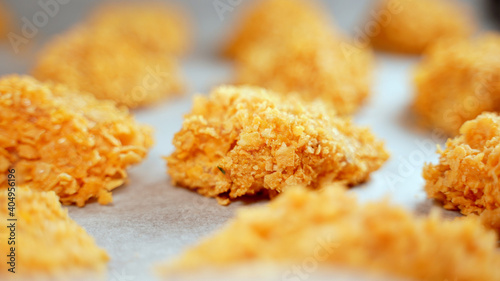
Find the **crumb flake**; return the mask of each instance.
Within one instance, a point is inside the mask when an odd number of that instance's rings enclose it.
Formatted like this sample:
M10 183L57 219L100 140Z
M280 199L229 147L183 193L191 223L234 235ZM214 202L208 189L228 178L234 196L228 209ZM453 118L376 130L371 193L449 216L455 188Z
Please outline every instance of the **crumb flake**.
M373 18L369 20L365 26L364 35L370 39L373 46L378 49L391 52L415 54L420 54L428 47L440 39L445 38L465 38L471 35L475 29L472 18L467 7L456 1L452 0L381 0L377 5L371 14Z
M425 165L423 174L426 181L426 191L429 197L437 200L443 204L444 208L452 210L457 210L466 215L480 215L486 226L500 230L500 191L499 187L500 169L500 117L493 113L483 113L475 119L467 122L461 127L459 135L453 139L448 140L445 150L440 151L440 161L438 165L431 164Z
M7 170L10 166L17 171L18 182L36 190L55 191L62 203L83 206L89 199L96 198L101 204L111 203L111 190L123 184L127 177L126 168L142 161L152 143L152 130L148 127L137 124L125 108L117 108L112 101L100 101L88 94L71 91L62 85L39 82L29 77L10 76L0 79L0 176L0 186L5 187Z
M93 271L104 273L109 257L105 251L97 246L93 238L80 226L69 217L67 211L61 207L58 196L53 192L41 192L18 186L14 192L16 205L15 213L16 223L16 254L18 266L16 275L23 276L29 275L40 278L41 274L55 275L72 271L78 271L86 273ZM0 277L7 272L8 267L6 254L10 246L7 243L10 232L4 225L0 230L0 238L6 243L0 243L0 272ZM0 204L5 207L9 201L8 191L3 188L0 192ZM0 219L5 222L10 218L7 207L0 209Z
M239 264L244 265L260 261L267 265L271 264L300 265L304 260L313 258L319 265L358 269L418 280L498 280L500 276L500 255L497 251L497 237L494 231L487 231L476 218L459 219L452 221L442 218L436 210L428 217L417 217L398 207L392 206L386 202L376 202L364 204L358 204L356 198L348 194L340 186L327 186L316 193L305 188L290 188L267 205L240 210L233 220L215 234L188 250L175 260L158 269L164 275L195 272L210 268L223 270ZM318 248L322 250L320 259L318 255Z
M313 103L304 102L297 96L284 97L261 88L222 86L212 91L209 97L197 96L194 101L193 111L185 117L182 130L175 135L173 142L176 149L173 154L166 158L169 172L174 184L193 189L206 196L232 199L261 192L272 194L282 192L289 184L302 184L317 188L321 183L341 181L354 185L364 182L369 178L370 173L378 169L388 157L382 142L377 140L368 129L355 127L349 119L330 114L328 107L319 102Z
M475 118L484 111L500 111L500 35L491 33L472 40L444 40L429 49L416 71L415 82L417 88L414 109L426 126L441 130L451 136L455 136L464 122Z

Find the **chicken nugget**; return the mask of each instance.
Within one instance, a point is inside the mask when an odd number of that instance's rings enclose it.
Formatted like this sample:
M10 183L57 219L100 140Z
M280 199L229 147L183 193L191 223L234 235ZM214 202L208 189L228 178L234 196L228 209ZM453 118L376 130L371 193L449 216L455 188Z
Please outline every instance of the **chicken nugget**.
M174 96L180 93L183 87L180 77L178 64L175 58L169 55L158 55L157 53L147 52L130 44L111 37L87 27L78 27L58 37L48 44L41 52L35 67L32 71L34 77L43 81L51 81L64 84L73 89L91 93L100 99L109 99L131 108L148 105L168 96Z
M424 167L423 174L426 181L425 188L428 196L442 203L444 208L452 210L458 210L465 215L477 214L481 216L483 221L487 226L500 230L500 137L500 117L494 113L483 113L475 119L467 122L461 127L459 135L453 139L448 140L445 150L439 150L440 158L439 165L428 164Z
M480 37L472 41L459 39L451 40L443 40L428 50L423 60L418 67L415 75L416 93L414 104L414 111L420 116L422 121L426 126L439 129L451 136L456 135L464 122L473 119L485 111L500 111L500 35L492 33Z
M284 41L288 40L290 36L294 35L297 37L314 34L314 37L319 38L330 35L335 32L331 25L327 16L317 2L306 0L261 0L254 3L254 7L246 12L237 26L233 36L225 48L224 54L231 58L236 58L249 47L260 44L267 41L271 41L275 44L279 44Z
M338 114L345 115L355 113L369 95L372 81L373 57L371 51L361 48L356 48L347 41L338 39L331 36L320 39L305 40L304 35L299 38L291 39L280 44L266 43L257 44L246 49L236 60L236 81L241 84L255 85L281 93L297 92L306 100L320 99L334 108Z
M10 76L0 79L0 186L6 186L6 175L9 168L15 168L18 182L33 189L45 191L54 190L59 197L62 203L84 206L89 199L97 198L100 204L106 204L112 201L110 191L124 183L127 177L126 168L141 161L146 156L148 149L152 144L152 132L150 128L138 124L126 109L116 107L114 102L97 100L91 95L70 90L62 85L41 82L29 77Z
M299 274L313 271L300 271L313 268L317 269L328 267L350 269L419 280L500 280L500 255L497 251L497 237L495 232L486 230L477 219L472 218L450 221L443 218L435 211L428 217L417 217L398 207L392 206L386 202L358 203L355 197L346 193L343 189L333 186L326 186L316 193L304 188L290 188L267 205L240 210L232 221L221 230L185 252L178 258L159 268L160 273L166 276L170 274L191 274L205 270L213 270L220 271L238 265L244 266L255 262L285 266L282 277L288 280L302 279Z
M468 13L468 9L456 1L448 0L380 0L373 13L374 18L366 24L374 26L364 31L375 48L386 51L399 53L420 54L429 46L441 38L464 38L470 36L475 29L472 17Z
M129 42L144 52L151 52L163 55L181 55L186 53L189 48L190 42L190 30L186 15L180 8L157 2L146 2L144 3L118 3L106 4L98 8L90 17L89 24L93 30L97 30L104 38L108 37L117 40L114 42ZM113 40L108 43L114 44Z
M2 243L0 243L0 277L7 275L27 278L21 280L50 280L41 278L46 275L52 280L70 280L69 278L63 279L63 276L81 277L81 275L104 275L109 257L105 251L97 246L93 238L80 226L69 217L67 210L63 209L56 194L52 191L48 192L39 192L23 187L16 186L11 192L0 190L0 220L9 224L10 228L4 226L0 227L0 236ZM9 263L11 259L8 255L15 256L15 274L7 271L12 267ZM7 209L11 202L16 203L11 211ZM17 176L17 170L11 174ZM85 280L97 280L93 278ZM84 279L70 279L74 280L82 280Z
M196 96L192 111L185 118L182 129L174 136L175 151L166 159L169 173L174 184L194 190L203 195L218 198L221 204L229 204L230 200L246 195L253 195L260 192L272 196L283 191L289 185L302 184L315 188L326 182L343 182L354 185L365 182L369 177L370 173L378 169L389 157L382 142L376 139L368 129L356 127L349 119L334 115L321 103L308 103L296 96L284 97L261 88L246 87L222 86L213 90L209 97Z

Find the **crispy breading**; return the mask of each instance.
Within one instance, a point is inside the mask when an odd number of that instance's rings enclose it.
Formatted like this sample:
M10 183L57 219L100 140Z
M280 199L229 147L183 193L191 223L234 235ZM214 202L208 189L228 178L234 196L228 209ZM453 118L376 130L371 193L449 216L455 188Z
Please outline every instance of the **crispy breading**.
M190 42L190 30L185 13L178 7L158 2L146 2L144 3L117 3L105 4L99 7L90 17L89 23L94 30L98 30L102 35L104 39L106 37L113 38L119 42L130 42L144 52L151 52L165 55L169 54L174 55L181 55L186 53L189 48ZM111 41L109 43L113 44L115 42Z
M52 192L39 192L23 187L17 187L11 195L7 190L0 190L0 220L7 223L7 219L15 219L15 244L7 245L8 237L12 237L10 229L4 226L0 227L0 236L3 243L0 243L0 277L4 274L15 275L19 277L33 276L40 277L43 273L53 277L61 274L82 273L90 274L92 270L102 275L105 271L109 257L105 251L97 246L93 238L80 226L68 216L67 210L63 209L56 194ZM11 260L7 255L10 251L10 247L15 247L16 263L16 274L6 272L10 266L6 263ZM13 194L15 204L14 217L10 216L10 212L7 207ZM30 278L25 280L39 280Z
M76 204L81 207L90 199L97 198L100 203L106 204L112 201L110 191L124 183L127 177L126 167L138 163L146 156L148 149L152 144L152 129L138 124L125 108L117 108L113 101L100 101L88 94L72 91L61 85L41 82L29 77L10 76L0 79L0 186L6 186L6 175L9 167L17 169L18 183L34 189L46 191L54 190L64 204Z
M188 273L211 268L219 271L229 267L258 261L296 266L312 258L317 265L341 267L388 274L398 277L416 278L414 280L500 280L500 255L496 250L497 237L495 232L486 230L477 219L469 218L451 221L441 217L438 212L431 212L430 217L416 217L399 207L392 206L386 202L378 202L359 204L356 199L337 186L328 186L316 192L303 188L290 188L267 205L239 210L235 218L215 234L189 249L178 258L159 269L165 275L171 274Z
M305 36L295 37L295 35L289 35L293 38L277 44L271 41L266 43L256 44L246 49L236 60L236 81L241 84L255 85L283 93L296 92L302 95L304 99L309 100L320 99L329 104L341 115L352 114L361 106L370 93L372 79L373 57L371 51L361 48L356 48L348 42L331 36L320 39L316 38L307 41Z
M41 51L36 65L32 72L35 77L43 81L51 81L64 84L73 89L91 93L100 99L110 99L131 108L151 104L165 97L177 95L183 88L176 59L169 55L161 55L138 48L129 42L118 36L114 37L107 36L107 32L101 32L91 28L83 26L75 28L56 38Z
M233 35L224 50L224 54L229 57L235 58L245 51L248 47L268 41L272 41L277 44L289 39L294 34L298 36L314 34L314 37L320 38L335 32L330 23L327 14L323 12L317 2L308 0L260 0L252 3L254 6L246 11L242 16Z
M375 16L368 22L364 31L375 48L391 52L416 54L420 54L429 46L441 38L464 38L470 36L474 30L474 25L473 20L466 7L462 6L459 2L451 0L380 0L371 14Z
M425 125L442 130L452 136L457 134L461 125L466 121L473 119L485 111L500 111L500 35L492 33L480 37L472 41L459 39L442 41L429 49L416 71L415 82L417 88L414 109L420 116Z
M324 183L341 181L353 185L365 182L369 177L370 173L378 169L389 157L382 142L376 139L368 129L356 127L349 119L336 116L322 102L312 103L305 102L296 96L284 97L261 88L222 86L213 90L209 97L199 96L195 98L192 112L186 115L182 128L175 136L173 141L175 152L167 158L168 170L174 184L198 191L202 195L219 198L220 203L227 204L233 199L262 192L272 196L283 191L288 185L303 184L315 188Z
M475 119L467 122L461 127L459 135L453 139L448 140L445 150L439 150L440 158L439 165L427 164L424 168L423 175L426 181L425 188L429 198L433 198L442 203L444 208L452 210L457 210L466 215L475 214L480 215L482 220L487 226L500 230L500 180L500 117L493 113L483 113Z

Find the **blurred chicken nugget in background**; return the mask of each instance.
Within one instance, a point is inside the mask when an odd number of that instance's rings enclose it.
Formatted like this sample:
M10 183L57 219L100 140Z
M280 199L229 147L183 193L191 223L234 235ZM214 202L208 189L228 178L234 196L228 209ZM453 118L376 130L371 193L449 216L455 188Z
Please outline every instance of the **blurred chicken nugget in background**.
M8 33L11 26L11 21L8 8L6 6L3 2L4 1L0 1L0 39L6 39Z
M179 15L160 4L137 4L113 5L109 4L98 10L89 21L57 37L45 47L39 55L39 59L32 72L35 77L43 81L52 81L65 84L74 89L91 93L100 99L111 99L122 105L133 108L152 104L164 98L180 94L184 88L176 55L186 51L188 43L188 29L184 26L183 16Z
M127 178L127 167L140 162L144 159L153 141L151 128L138 124L126 109L116 107L114 102L97 100L90 94L75 92L62 85L41 82L29 77L9 76L0 79L0 186L6 186L7 172L10 166L16 170L17 183L25 185L36 190L46 191L53 190L59 196L62 203L83 206L91 199L96 198L101 205L112 202L111 191L125 182Z
M296 38L277 44L267 42L254 45L245 49L236 60L236 79L239 84L244 84L260 86L280 93L287 94L293 92L299 93L303 99L310 101L319 99L328 104L340 115L354 114L369 96L372 81L373 57L371 51L362 48L353 50L355 45L349 46L347 41L341 41L332 36L321 38L310 38L316 35L289 35Z
M14 193L16 205L15 216L10 216L7 208L0 208L0 219L6 222L8 218L15 219L14 240L17 244L7 245L8 237L11 237L11 229L4 226L0 228L0 238L6 243L0 243L0 277L7 274L26 279L14 279L18 280L74 280L69 277L80 277L75 280L105 280L99 276L104 277L109 257L105 251L97 246L93 238L80 226L69 217L67 210L63 209L56 194L52 192L42 192L31 190L25 187L17 186ZM8 272L10 247L15 247L17 267L15 274ZM6 207L11 197L5 188L0 193L0 204ZM94 277L90 279L82 279L83 276Z
M158 101L166 97L178 95L183 89L183 83L180 77L180 69L176 58L170 55L159 55L158 53L146 52L127 43L101 33L83 25L57 37L42 50L35 67L32 71L34 77L43 81L51 81L64 84L73 89L94 94L98 99L109 99L127 107L132 108L148 105Z
M224 50L224 54L231 58L236 58L249 47L268 41L278 44L289 39L293 34L296 39L306 35L314 35L309 37L321 38L335 33L334 29L327 13L325 13L318 3L314 1L302 0L260 0L253 3L254 7L250 8L241 18L235 29L234 33Z
M484 111L500 112L500 34L489 33L472 40L466 39L452 39L442 40L427 50L423 59L418 66L415 74L416 95L413 107L423 124L429 127L441 130L450 136L456 135L464 122L475 118Z
M185 12L179 7L158 2L149 2L123 3L116 3L106 4L98 8L90 17L89 24L105 38L107 37L112 38L117 42L130 42L143 52L150 52L160 54L183 55L189 50L191 41L191 30Z
M500 276L500 255L497 250L497 237L495 232L486 230L476 218L451 221L441 217L437 212L431 212L430 216L417 217L398 207L392 206L386 202L376 202L361 204L351 195L338 186L327 186L319 191L311 191L305 188L291 187L268 205L243 209L238 212L235 218L219 231L188 250L178 258L158 269L166 278L171 274L192 274L211 269L219 273L237 265L247 265L253 262L260 262L265 265L275 264L286 267L280 277L288 279L300 279L302 266L317 270L322 267L335 266L339 268L357 270L419 280L498 280ZM310 274L313 272L307 270L301 273Z
M377 49L392 52L414 54L420 54L430 45L443 38L465 38L471 35L475 28L475 24L467 8L459 2L452 0L380 0L373 13L375 23L373 34L366 34L370 39L373 46Z
M229 56L236 60L236 83L259 86L281 93L297 92L306 100L321 99L331 105L336 112L342 115L354 113L362 104L369 95L371 83L371 73L373 66L371 52L363 48L356 48L334 28L328 17L316 2L296 0L289 1L283 0L264 0L257 3L255 7L244 15L242 20L225 52Z

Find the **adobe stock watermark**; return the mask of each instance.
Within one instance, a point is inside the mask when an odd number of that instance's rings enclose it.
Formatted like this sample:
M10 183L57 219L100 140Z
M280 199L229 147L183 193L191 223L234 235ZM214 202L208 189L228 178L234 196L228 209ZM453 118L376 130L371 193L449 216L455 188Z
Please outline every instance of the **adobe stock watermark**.
M36 11L31 18L25 17L21 17L22 24L20 34L13 32L9 32L8 37L9 41L15 53L18 54L21 47L27 44L35 37L36 37L40 30L49 24L50 19L55 17L60 11L62 6L67 4L72 0L40 0L37 3L41 10Z
M425 163L430 157L436 154L437 146L446 136L443 130L436 129L432 131L431 137L423 140L415 140L414 144L418 147L405 157L399 156L398 161L397 172L390 172L383 176L390 191L395 191L398 184L404 183L406 179L412 176L416 173L421 172Z
M443 121L450 126L454 126L463 122L465 117L470 117L479 115L484 111L492 110L491 104L495 103L495 99L499 99L493 93L491 88L495 78L493 73L483 74L485 73L474 73L470 81L477 81L478 84L474 91L473 95L465 97L462 102L448 108L443 113Z
M366 22L362 28L358 27L354 28L354 35L353 42L341 42L340 45L342 51L345 57L348 59L355 53L359 52L364 49L368 48L370 44L370 39L380 34L382 27L387 27L391 23L393 16L398 14L402 12L403 8L399 0L391 0L386 7L380 10L373 10L370 12L371 18L368 22Z
M281 280L284 281L299 281L308 280L313 273L317 271L321 263L327 260L340 246L340 244L335 240L333 236L330 236L325 239L325 238L318 239L312 255L305 258L298 264L293 265L290 269L282 273Z
M134 276L128 273L126 270L122 269L121 272L120 272L116 270L111 271L108 277L110 281L134 281L138 279Z
M147 73L143 78L140 84L132 89L131 94L130 101L134 104L140 103L146 99L150 92L157 90L164 84L169 82L171 74L163 69L158 65L155 67L151 67L149 66L144 69Z
M243 0L214 0L213 2L213 6L221 22L224 21L225 17L225 13L230 12L231 12L243 2Z

